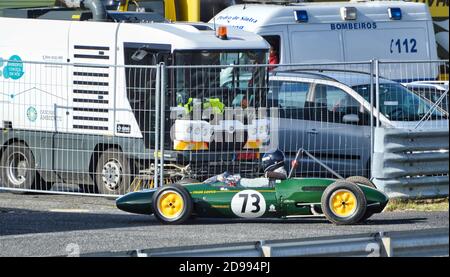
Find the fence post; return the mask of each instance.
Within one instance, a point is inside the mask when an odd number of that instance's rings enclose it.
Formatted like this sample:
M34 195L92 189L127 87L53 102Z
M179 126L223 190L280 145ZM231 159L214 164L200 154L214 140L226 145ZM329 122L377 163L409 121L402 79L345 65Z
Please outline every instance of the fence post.
M156 79L155 104L155 123L154 132L155 130L154 138L155 142L154 143L154 177L153 175L154 181L154 188L158 188L158 176L159 178L158 172L159 168L158 167L159 142L159 123L160 123L159 119L160 111L159 112L160 107L159 102L160 104L161 84L161 65L158 65L156 69L157 69ZM151 122L148 123L151 125Z
M372 177L372 168L374 149L374 134L375 130L374 125L374 82L374 60L371 60L370 63L370 103L371 107L370 114L370 124L371 128L370 133L370 152L371 150L370 157L370 162L368 170L369 170L368 175L369 179L373 178Z
M160 90L160 125L160 148L161 146L160 155L161 155L159 160L160 164L160 185L163 186L164 184L164 159L165 137L165 104L166 82L166 67L164 63L161 63L160 66L161 81Z
M379 60L375 60L375 84L376 96L375 105L377 108L377 122L376 127L380 127L380 97L379 92L380 94L379 87L379 80L380 76L379 64Z

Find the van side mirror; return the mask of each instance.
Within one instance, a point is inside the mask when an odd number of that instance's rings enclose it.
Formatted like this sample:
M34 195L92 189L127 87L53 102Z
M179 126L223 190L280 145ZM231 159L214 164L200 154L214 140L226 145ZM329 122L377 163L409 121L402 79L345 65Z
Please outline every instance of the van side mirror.
M358 115L354 114L351 114L343 116L342 122L346 124L354 124L359 123L360 119Z

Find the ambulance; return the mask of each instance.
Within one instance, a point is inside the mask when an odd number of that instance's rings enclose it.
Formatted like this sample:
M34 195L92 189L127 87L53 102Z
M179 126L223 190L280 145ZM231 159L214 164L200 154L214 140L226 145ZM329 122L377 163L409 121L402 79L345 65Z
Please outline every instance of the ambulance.
M280 5L274 4L247 4L231 6L216 15L210 22L256 33L264 37L271 44L278 56L279 64L302 64L370 61L376 59L382 61L399 61L408 63L402 65L391 64L380 68L381 75L388 78L404 82L422 80L435 80L439 74L438 65L429 64L425 65L412 62L422 60L438 60L436 41L433 25L433 21L427 5L420 3L415 3L399 1L349 1L351 2L309 3L297 3ZM362 66L359 70L368 71L367 66ZM293 1L272 1L275 2L295 2Z

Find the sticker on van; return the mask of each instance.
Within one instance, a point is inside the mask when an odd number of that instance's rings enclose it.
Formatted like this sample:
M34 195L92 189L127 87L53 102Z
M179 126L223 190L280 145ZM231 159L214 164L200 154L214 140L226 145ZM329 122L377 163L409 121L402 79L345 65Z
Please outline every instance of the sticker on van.
M368 30L377 29L377 26L376 22L362 22L358 23L331 23L330 26L331 30Z
M7 79L17 80L23 77L24 73L24 69L22 60L19 56L15 55L14 55L9 58L7 62L4 59L0 58L0 77ZM5 65L6 62L6 67Z

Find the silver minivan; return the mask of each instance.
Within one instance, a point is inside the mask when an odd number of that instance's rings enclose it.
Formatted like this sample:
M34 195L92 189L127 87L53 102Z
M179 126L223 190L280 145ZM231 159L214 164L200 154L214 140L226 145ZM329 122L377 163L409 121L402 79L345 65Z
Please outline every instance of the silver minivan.
M447 115L439 109L431 109L433 105L398 83L383 78L379 78L379 97L380 109L379 114L376 104L372 111L370 91L372 81L369 74L364 73L333 70L321 70L319 71L288 71L274 72L270 79L270 88L267 99L270 106L278 107L278 147L286 153L287 160L291 161L299 148L303 148L311 153L342 176L370 176L371 160L371 123L375 127L378 117L380 127L395 128L449 128ZM326 171L311 159L304 158L296 175L323 176ZM375 103L375 96L373 96L372 102ZM375 85L372 91L375 92Z

